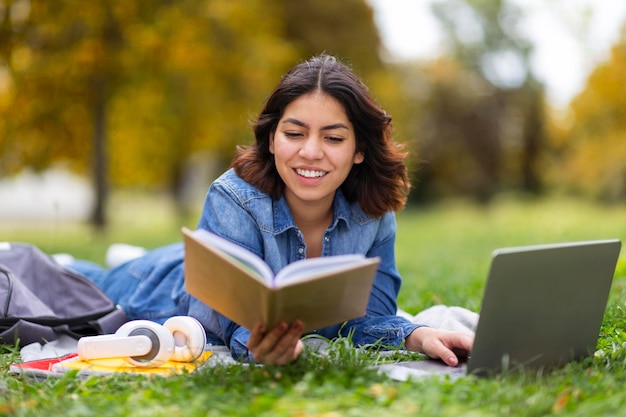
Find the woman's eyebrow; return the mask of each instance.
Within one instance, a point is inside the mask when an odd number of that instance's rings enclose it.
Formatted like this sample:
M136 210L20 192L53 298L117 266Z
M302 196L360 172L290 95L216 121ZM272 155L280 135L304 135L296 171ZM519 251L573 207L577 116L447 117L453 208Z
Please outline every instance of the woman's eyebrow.
M343 123L334 123L336 124L326 125L328 126L324 126L319 130L326 131L324 130L344 129L349 130L349 127ZM285 123L289 123L294 124L301 127L308 128L309 128L309 125L297 119L293 118L287 118L281 122L284 124Z
M335 123L337 124L328 125L321 128L320 130L325 130L344 129L349 130L349 127L346 125L342 123Z
M289 123L294 124L301 127L308 128L309 126L305 123L297 119L291 118L287 118L280 123L284 123L282 124Z

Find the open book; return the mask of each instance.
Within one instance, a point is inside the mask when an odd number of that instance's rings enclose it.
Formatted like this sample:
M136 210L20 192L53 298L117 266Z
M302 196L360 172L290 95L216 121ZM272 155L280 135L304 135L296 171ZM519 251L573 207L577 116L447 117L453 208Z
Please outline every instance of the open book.
M280 321L290 322L302 319L306 332L360 317L365 313L375 275L380 262L380 258L368 258L360 254L310 258L289 264L275 275L269 267L261 258L244 248L208 231L201 229L193 231L183 227L185 247L185 288L187 292L235 322L249 329L260 322L265 322L269 329Z

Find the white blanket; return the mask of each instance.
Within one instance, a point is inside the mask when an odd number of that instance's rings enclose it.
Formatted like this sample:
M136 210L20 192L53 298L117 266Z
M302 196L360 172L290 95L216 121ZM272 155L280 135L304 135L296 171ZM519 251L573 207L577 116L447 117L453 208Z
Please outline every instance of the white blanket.
M398 310L397 315L407 318L410 322L426 325L430 327L447 330L464 332L474 334L479 316L478 314L462 307L441 305L436 305L421 312L414 316L402 310Z

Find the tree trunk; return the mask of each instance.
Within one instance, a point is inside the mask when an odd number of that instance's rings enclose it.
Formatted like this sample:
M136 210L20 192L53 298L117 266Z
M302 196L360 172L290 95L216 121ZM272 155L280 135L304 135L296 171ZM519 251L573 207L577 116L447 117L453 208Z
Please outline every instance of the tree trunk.
M521 173L523 190L532 194L540 194L542 187L541 180L539 175L537 166L542 147L542 132L543 124L540 94L532 90L529 94L529 102L526 111L526 120L524 128L523 149L521 165Z
M91 222L96 229L101 230L105 228L107 224L106 207L108 199L108 190L107 169L108 157L106 147L106 92L105 94L106 82L104 76L97 76L94 85L93 124L93 149L94 169L93 173L95 196L95 202L92 213Z

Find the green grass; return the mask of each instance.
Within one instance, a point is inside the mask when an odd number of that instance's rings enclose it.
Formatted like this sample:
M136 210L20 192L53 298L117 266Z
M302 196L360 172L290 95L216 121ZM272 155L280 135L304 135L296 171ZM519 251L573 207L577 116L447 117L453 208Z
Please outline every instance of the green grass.
M504 415L525 416L566 415L571 416L626 415L626 305L626 259L622 254L608 305L596 356L548 373L507 375L488 379L467 378L455 381L434 378L402 382L389 380L366 368L380 359L376 354L351 349L344 339L334 342L329 356L308 355L292 365L284 367L216 367L188 375L165 378L153 378L124 376L77 378L71 374L59 379L34 382L5 374L9 364L19 359L18 351L10 347L0 348L0 414L23 416L57 415L70 416L130 415L137 416L233 416L256 415L279 416L500 416ZM580 201L558 200L523 202L504 199L488 207L480 207L457 203L436 206L423 211L405 211L398 216L397 260L405 282L398 302L400 306L413 314L434 304L460 305L478 311L491 251L498 247L569 240L618 237L626 243L626 210L622 207L598 206ZM128 211L126 219L118 217L111 231L100 236L81 226L57 224L48 227L0 226L1 239L33 242L48 252L67 252L101 262L108 244L120 240L152 247L179 239L179 225L176 221L164 222L172 214L164 210L133 220ZM196 220L185 222L193 226Z

